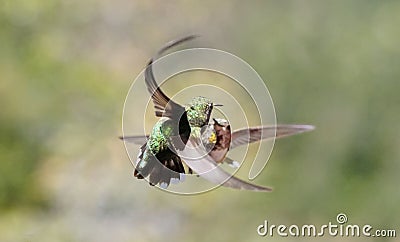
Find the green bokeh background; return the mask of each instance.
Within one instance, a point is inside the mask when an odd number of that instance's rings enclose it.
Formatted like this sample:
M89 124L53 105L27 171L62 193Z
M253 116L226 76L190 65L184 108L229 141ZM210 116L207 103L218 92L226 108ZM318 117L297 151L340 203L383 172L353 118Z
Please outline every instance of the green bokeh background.
M335 220L339 212L346 213L351 224L370 224L375 228L400 230L400 195L399 191L400 151L400 14L400 1L256 1L249 3L238 1L98 1L2 0L0 7L0 241L301 241L313 238L264 238L257 235L256 229L265 219L276 224L324 224ZM189 33L200 33L203 37L195 42L197 46L217 48L233 53L248 62L264 79L274 100L278 123L298 123L313 124L318 128L311 133L277 141L268 165L256 182L274 187L274 193L262 194L221 188L198 196L179 196L161 192L131 177L131 166L123 145L117 138L121 133L121 117L125 96L133 80L143 69L148 58L164 43ZM358 241L362 239L325 236L324 241ZM374 238L378 241L396 241L396 238ZM142 98L149 98L144 91Z

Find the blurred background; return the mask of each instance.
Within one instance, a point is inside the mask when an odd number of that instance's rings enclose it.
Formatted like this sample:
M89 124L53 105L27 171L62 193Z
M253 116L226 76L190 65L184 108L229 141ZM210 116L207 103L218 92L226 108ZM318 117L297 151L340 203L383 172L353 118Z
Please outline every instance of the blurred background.
M400 67L400 1L286 1L265 2L219 1L113 1L5 0L0 2L0 131L0 241L262 241L270 239L257 236L256 228L266 220L275 224L325 224L336 221L336 215L341 212L347 215L351 224L369 224L378 229L396 229L400 234L400 195L399 191L400 147ZM265 80L274 101L278 123L296 123L313 124L318 128L313 132L277 141L268 166L254 182L274 187L274 191L268 194L247 192L221 188L196 196L179 196L160 191L132 177L132 168L123 144L117 137L121 134L121 118L125 97L133 80L143 69L149 57L166 42L189 33L198 33L203 36L190 47L210 47L231 52L248 62ZM303 241L311 238L276 237L276 241ZM358 240L354 238L324 236L325 241ZM397 241L396 238L380 238L379 241ZM150 98L144 89L142 98Z

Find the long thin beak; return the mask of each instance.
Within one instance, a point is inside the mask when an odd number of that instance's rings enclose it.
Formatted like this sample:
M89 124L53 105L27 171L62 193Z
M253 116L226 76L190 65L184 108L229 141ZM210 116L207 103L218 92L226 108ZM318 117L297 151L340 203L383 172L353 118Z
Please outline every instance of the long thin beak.
M213 104L214 107L218 107L223 106L223 104Z

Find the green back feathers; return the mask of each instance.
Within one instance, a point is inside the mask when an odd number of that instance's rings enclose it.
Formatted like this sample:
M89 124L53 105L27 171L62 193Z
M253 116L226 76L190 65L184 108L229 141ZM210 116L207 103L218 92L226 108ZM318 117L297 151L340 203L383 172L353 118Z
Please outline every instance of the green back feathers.
M153 154L156 154L164 150L168 147L168 142L171 136L176 135L173 131L173 123L172 125L170 121L169 123L167 118L161 118L155 125L152 130L149 141L148 145Z

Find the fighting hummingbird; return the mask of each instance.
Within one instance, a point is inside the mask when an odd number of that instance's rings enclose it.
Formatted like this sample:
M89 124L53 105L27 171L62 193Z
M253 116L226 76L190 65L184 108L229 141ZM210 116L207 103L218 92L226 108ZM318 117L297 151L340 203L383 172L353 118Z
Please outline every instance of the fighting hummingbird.
M224 119L214 119L210 123L200 128L193 128L190 140L187 145L190 148L188 156L197 157L202 157L198 159L186 159L185 164L202 177L213 183L236 189L268 192L272 190L271 188L251 183L240 179L232 175L221 168L219 164L224 162L236 168L240 166L240 163L226 156L229 150L243 145L274 138L281 138L313 130L315 126L309 125L273 125L257 126L239 129L232 132L228 121ZM138 135L140 136L126 136L122 138L128 142L137 144L141 144L147 140L148 136ZM201 144L208 152L208 156L204 157L201 152L197 147Z
M279 138L311 130L314 126L306 125L288 125L264 126L244 128L231 133L229 122L223 119L213 119L213 122L209 123L210 116L214 106L219 106L212 103L207 97L195 97L185 107L177 104L164 94L156 82L152 69L152 65L155 58L151 58L145 70L145 82L153 100L156 116L161 118L154 126L149 136L127 136L119 138L127 141L142 144L136 163L134 174L139 180L149 176L150 185L160 184L160 186L166 188L172 180L180 180L182 175L186 173L192 173L192 169L209 181L232 188L259 191L270 191L270 188L249 183L233 176L219 167L218 163L226 162L232 166L238 167L239 163L225 156L229 150L238 146L274 137ZM188 145L191 149L192 154L202 158L200 163L186 158L187 172L185 169L181 157L177 155L176 150L185 151ZM169 43L158 52L156 57L160 56L167 50L179 44L197 37L192 35ZM196 147L200 141L208 152L208 156L203 156ZM194 133L199 135L190 135ZM189 139L191 140L187 146Z
M184 166L180 157L177 153L177 150L183 150L188 140L191 133L191 129L195 127L201 127L208 124L213 107L221 105L215 104L209 99L201 96L194 97L187 105L183 106L171 100L160 88L155 80L152 68L153 61L163 54L167 50L177 45L190 40L198 36L192 35L171 42L157 52L156 57L150 59L145 70L145 81L147 88L151 95L155 110L155 115L160 118L154 126L147 140L142 146L138 155L134 172L135 177L142 179L148 176L150 185L160 184L161 187L167 187L172 179L180 180L180 173L186 173ZM192 173L189 168L187 172Z

